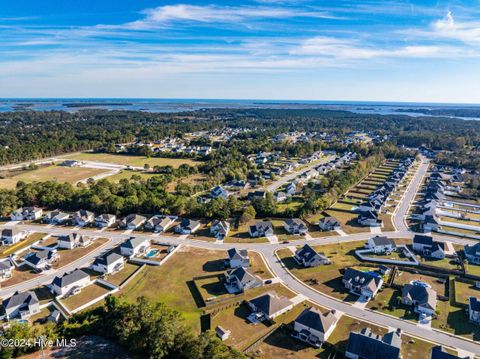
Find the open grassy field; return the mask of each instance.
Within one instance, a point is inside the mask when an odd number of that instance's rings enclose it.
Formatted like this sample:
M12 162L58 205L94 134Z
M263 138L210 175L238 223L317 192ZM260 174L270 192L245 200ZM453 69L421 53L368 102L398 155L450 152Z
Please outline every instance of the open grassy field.
M223 261L226 256L226 251L210 251L198 248L186 247L181 247L163 266L148 266L123 288L119 293L128 300L132 301L141 296L145 296L151 300L163 302L170 307L180 311L185 319L187 324L195 330L200 332L200 317L203 311L199 307L199 298L194 288L193 281L193 277L217 274L222 274L224 271Z
M86 153L80 153L63 156L65 158L83 161L93 161L133 166L138 167L142 167L148 163L151 167L156 166L165 166L169 165L177 169L182 164L196 165L199 162L190 159L174 158L166 158L137 156L133 156L122 154L96 153L84 152Z
M106 177L109 181L114 182L118 182L123 179L125 179L130 180L132 176L140 176L143 180L147 180L157 175L158 177L158 174L140 171L126 170L122 170L116 174Z
M480 296L480 289L475 286L474 284L457 281L455 281L455 299L457 303L468 304L468 299L471 295L472 296L479 298Z
M118 286L121 284L135 272L140 269L140 265L135 264L126 262L128 263L125 263L124 268L120 271L108 276L105 280L110 283L115 285Z
M70 310L73 310L105 294L112 289L96 283L94 283L84 288L82 288L81 292L73 296L61 300L64 305Z
M7 189L15 188L17 182L20 181L28 182L52 180L60 182L65 182L74 183L106 172L108 171L101 169L78 167L69 167L52 165L50 166L42 167L38 169L30 171L26 171L11 177L0 179L0 188L9 188Z

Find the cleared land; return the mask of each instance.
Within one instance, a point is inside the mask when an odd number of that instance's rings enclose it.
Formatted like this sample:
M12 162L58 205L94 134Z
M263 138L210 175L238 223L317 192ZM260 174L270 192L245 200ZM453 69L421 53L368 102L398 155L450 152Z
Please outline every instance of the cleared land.
M78 154L73 154L62 157L65 158L83 161L92 161L124 165L128 166L143 167L146 163L152 167L155 166L171 166L177 169L182 164L187 164L194 166L200 162L189 159L177 158L167 158L123 155L121 154L95 153L80 153Z
M106 287L97 283L94 283L82 289L80 293L65 299L60 300L69 310L73 310L101 296L105 294L111 290L111 288Z
M43 181L51 180L59 182L65 182L74 183L109 171L103 169L76 167L71 167L52 165L33 170L25 171L11 177L0 179L0 188L15 188L17 182L22 181L26 182Z

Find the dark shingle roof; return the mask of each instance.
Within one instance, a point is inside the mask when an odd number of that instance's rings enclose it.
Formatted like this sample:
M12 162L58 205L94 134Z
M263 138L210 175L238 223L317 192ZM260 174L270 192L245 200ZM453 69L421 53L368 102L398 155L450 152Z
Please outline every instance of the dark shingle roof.
M433 239L431 236L421 235L415 235L413 239L413 243L417 243L427 245L432 245L433 243Z
M4 300L3 302L3 306L5 309L14 308L19 306L25 303L29 305L34 304L39 302L38 298L35 293L34 291L29 291L20 293L17 291L16 293L9 298Z
M90 276L87 273L80 269L76 269L70 273L65 274L61 277L57 276L53 281L52 284L56 285L60 287L64 287L70 284L74 283L83 279Z
M394 359L399 358L400 352L400 346L396 341L391 343L384 340L391 338L381 337L373 334L368 327L359 332L351 332L349 338L347 348L347 352L358 355L359 358L378 359Z
M335 315L335 311L330 311L326 313L322 313L317 309L312 307L304 309L300 315L295 319L295 321L309 328L311 328L323 333L326 333L330 328L337 320Z

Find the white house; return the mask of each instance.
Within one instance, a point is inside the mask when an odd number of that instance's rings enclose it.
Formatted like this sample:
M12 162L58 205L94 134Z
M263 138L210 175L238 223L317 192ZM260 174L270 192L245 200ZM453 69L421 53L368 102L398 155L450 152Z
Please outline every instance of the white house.
M346 289L347 289L352 293L361 296L363 296L369 299L374 297L377 293L383 284L383 280L378 274L378 276L368 272L364 272L351 268L347 268L343 276L342 281Z
M90 284L90 276L84 271L80 269L77 269L69 273L66 273L60 277L59 276L55 277L52 283L52 292L58 296L64 296L72 293Z
M392 239L388 238L384 236L374 236L376 237L369 238L367 243L366 244L366 248L367 248L371 250L375 253L388 253L394 251L396 251L397 247L395 241Z
M138 228L144 224L147 220L147 218L143 216L136 214L130 214L121 220L120 225L123 228L125 228L129 230L133 230Z
M67 213L62 212L58 210L56 210L47 214L44 218L44 222L51 224L61 224L66 222L70 217L71 216Z
M107 228L113 225L116 221L116 216L112 214L101 214L95 218L95 225L100 228Z
M311 307L303 310L301 314L294 320L294 332L292 335L296 338L315 347L320 347L328 338L335 328L339 319L335 309L324 313L315 308Z
M329 216L320 219L318 225L321 230L325 231L329 231L340 230L341 228L340 222L335 218L331 216Z
M17 243L24 239L28 234L28 232L19 230L15 227L11 228L5 228L1 230L1 237L3 245L12 245Z
M121 244L120 249L122 255L128 257L146 253L150 247L150 240L139 237L133 237Z
M329 264L330 260L322 253L316 252L312 247L306 244L301 248L297 249L295 253L294 258L297 262L305 267L315 267L321 265Z
M233 269L228 270L226 274L226 280L225 287L229 293L236 293L243 292L247 289L258 287L263 285L263 281L258 277L249 271L249 270L242 267L238 267Z
M181 223L175 227L175 232L181 234L185 235L186 234L192 234L196 232L200 227L201 223L198 221L193 220L185 218L183 219L182 219Z
M38 298L34 291L21 292L16 291L10 298L3 300L3 307L5 311L5 319L10 320L16 318L23 319L27 319L31 316L35 314L40 312L40 307Z
M106 274L110 274L121 270L124 266L125 260L123 256L119 254L114 252L109 253L96 258L92 265L92 269L97 272Z
M226 263L228 267L233 268L243 267L246 268L250 266L250 262L248 254L248 251L244 249L240 249L232 248L227 251L227 256Z
M2 281L12 277L12 271L14 267L9 258L5 259L0 261L0 281Z
M92 238L88 236L84 235L81 235L77 233L70 233L69 235L59 236L57 240L57 244L58 248L67 249L72 249L78 247L87 247L92 242Z
M82 227L94 222L95 218L95 217L94 213L83 209L76 212L72 215L72 222L73 224L78 226L82 226Z
M23 207L25 208L20 208L16 210L12 213L10 217L12 221L33 220L37 220L41 218L43 214L43 210L42 208L34 207Z
M276 292L272 291L261 295L252 299L247 302L253 313L261 315L264 319L271 320L284 313L292 309L295 304L286 297L279 296Z
M423 313L427 315L432 315L435 313L437 301L437 294L435 290L426 286L419 284L405 284L402 290L402 303L409 306L414 306L414 310L419 313Z
M146 230L150 230L155 232L160 233L164 232L170 228L174 223L174 218L169 216L163 216L157 215L152 217L146 222L144 226Z
M214 220L216 221L213 221L210 227L210 234L216 237L217 239L222 240L228 235L230 228L230 223L226 221Z
M47 268L55 261L60 257L55 249L53 250L47 250L32 252L27 253L24 257L24 263L29 266L38 271L42 271Z
M270 236L274 234L272 223L269 221L259 221L249 226L249 235L252 237L257 237Z
M289 218L284 221L284 229L290 234L300 234L304 235L308 232L308 228L306 224L300 219L296 218Z

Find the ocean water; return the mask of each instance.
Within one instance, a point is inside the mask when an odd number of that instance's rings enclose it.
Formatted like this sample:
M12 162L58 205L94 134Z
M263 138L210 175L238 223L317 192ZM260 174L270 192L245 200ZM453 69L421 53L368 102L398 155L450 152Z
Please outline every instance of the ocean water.
M125 110L155 112L178 112L220 108L231 108L235 109L250 108L295 109L325 109L350 111L355 113L368 114L397 115L401 114L411 116L429 116L419 112L402 112L402 110L420 108L424 109L449 108L470 108L480 109L480 105L441 104L421 103L375 102L327 101L246 100L200 99L110 99L106 98L90 99L71 98L67 99L56 98L52 99L0 99L0 112L23 111L29 110L44 111L59 110L73 112L85 109Z

